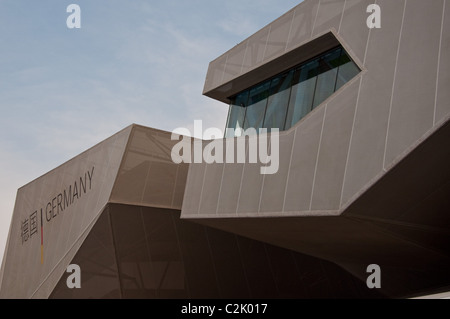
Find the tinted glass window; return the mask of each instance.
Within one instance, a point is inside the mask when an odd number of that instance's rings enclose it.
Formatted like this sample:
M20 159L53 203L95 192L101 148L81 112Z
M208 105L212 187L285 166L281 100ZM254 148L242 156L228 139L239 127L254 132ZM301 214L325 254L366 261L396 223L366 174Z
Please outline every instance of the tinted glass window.
M351 60L347 53L343 50L342 51L342 52L340 60L340 65L338 71L337 81L336 86L336 90L340 89L343 85L349 81L359 73L360 71L356 64Z
M340 57L340 49L331 52L319 59L318 75L315 95L314 99L313 108L319 105L334 93L336 85L337 73Z
M358 74L360 70L342 47L338 47L268 80L249 89L231 99L230 109L226 128L242 128L246 129L253 128L257 130L261 128L286 130L292 127L316 107L322 103L336 91ZM227 137L232 137L235 132L229 132Z
M296 70L293 83L288 113L285 129L289 129L307 114L311 111L313 102L317 78L318 68L319 64L317 60L314 60L302 66Z
M253 128L257 130L263 127L263 124L268 97L269 95L270 81L266 81L250 90L249 98L244 124L244 129Z
M281 132L284 128L285 121L290 95L292 82L294 71L291 71L273 79L271 83L270 91L270 95L268 99L268 103L263 127L268 129L269 132L271 128L278 128Z
M237 96L232 102L230 106L229 115L227 123L227 127L234 130L238 129L242 129L244 126L245 112L246 110L245 105L247 104L249 93L249 91L245 91ZM230 131L226 131L226 137L231 137L235 136L234 131L228 130Z

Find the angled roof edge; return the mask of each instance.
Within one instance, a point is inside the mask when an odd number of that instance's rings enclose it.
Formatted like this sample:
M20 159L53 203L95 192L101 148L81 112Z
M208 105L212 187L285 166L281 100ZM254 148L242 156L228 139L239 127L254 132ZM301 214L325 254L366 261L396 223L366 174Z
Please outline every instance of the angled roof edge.
M25 184L18 189L19 190L20 190L28 185L41 178L60 168L68 163L75 160L79 157L88 152L99 145L111 139L112 139L128 130L131 132L132 127L136 125L137 124L131 124L110 136L92 146L80 153L71 158L54 168L41 175Z
M337 46L341 45L347 50L348 46L342 44L342 39L337 39L335 31L330 29L329 31L319 35L303 44L261 65L257 66L245 73L219 86L203 92L204 95L225 103L230 104L229 98L243 90L257 84L261 81L279 74L320 54ZM361 68L361 63L358 61L357 66ZM350 56L354 59L353 55Z

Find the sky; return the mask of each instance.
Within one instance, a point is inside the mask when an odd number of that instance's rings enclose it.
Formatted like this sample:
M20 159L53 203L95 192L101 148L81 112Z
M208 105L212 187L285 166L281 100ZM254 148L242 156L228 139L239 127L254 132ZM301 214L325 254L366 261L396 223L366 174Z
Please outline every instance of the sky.
M38 0L0 0L0 245L0 263L3 256L18 188L35 179L133 123L169 131L181 127L192 128L195 120L203 120L203 128L213 127L224 128L229 106L201 95L209 62L216 58L298 4L302 0L131 0ZM66 22L70 14L65 11L71 3L81 6L81 29L68 29Z

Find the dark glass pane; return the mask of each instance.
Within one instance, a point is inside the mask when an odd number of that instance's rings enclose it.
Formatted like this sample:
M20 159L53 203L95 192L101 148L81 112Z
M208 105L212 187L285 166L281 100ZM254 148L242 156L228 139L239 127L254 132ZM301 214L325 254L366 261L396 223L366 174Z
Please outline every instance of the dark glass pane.
M319 105L334 93L335 89L337 76L337 72L340 60L340 49L336 49L324 55L319 61L319 73L317 81L316 90L314 99L313 108Z
M344 50L342 50L342 52L340 60L340 65L338 71L337 81L336 86L336 90L340 89L343 85L349 81L359 73L360 71L356 64L355 64Z
M230 110L228 119L227 128L231 128L231 129L235 130L239 128L243 128L244 124L245 111L245 107L248 101L249 92L248 90L242 93L241 93L234 98L230 106ZM226 133L226 137L234 137L234 132L229 130Z
M285 129L287 130L293 126L311 111L313 102L319 64L317 60L313 60L295 71L294 80L294 84L292 88L288 112Z
M342 64L341 57L342 48L339 47L332 50L322 55L320 60L322 60L318 62L322 62L319 66L319 74L324 73L322 72L327 72L328 70L337 68Z
M268 99L268 103L263 127L268 128L269 133L271 128L278 128L280 131L284 129L284 126L288 104L289 103L290 91L294 72L293 70L288 73L286 73L272 80L270 90L270 95Z
M236 136L236 129L243 128L243 125L245 113L245 108L237 106L238 105L231 105L230 108L229 121L227 125L227 129L232 129L226 131L226 136L227 138Z
M269 95L270 81L267 81L257 86L256 86L250 90L249 100L244 123L244 129L253 128L257 129L262 128L263 124L267 101Z

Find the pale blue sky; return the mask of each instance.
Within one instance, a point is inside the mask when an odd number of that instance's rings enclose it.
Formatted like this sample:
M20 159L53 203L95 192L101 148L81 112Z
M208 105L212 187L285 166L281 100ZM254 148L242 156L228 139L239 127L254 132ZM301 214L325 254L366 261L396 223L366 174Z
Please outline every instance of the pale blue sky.
M38 0L0 0L0 259L3 255L17 189L129 125L135 123L170 131L178 127L192 127L194 120L202 118L205 127L224 128L228 107L201 95L209 62L298 4L301 0L166 0L162 1L148 0ZM66 8L73 2L81 7L81 29L68 29Z

